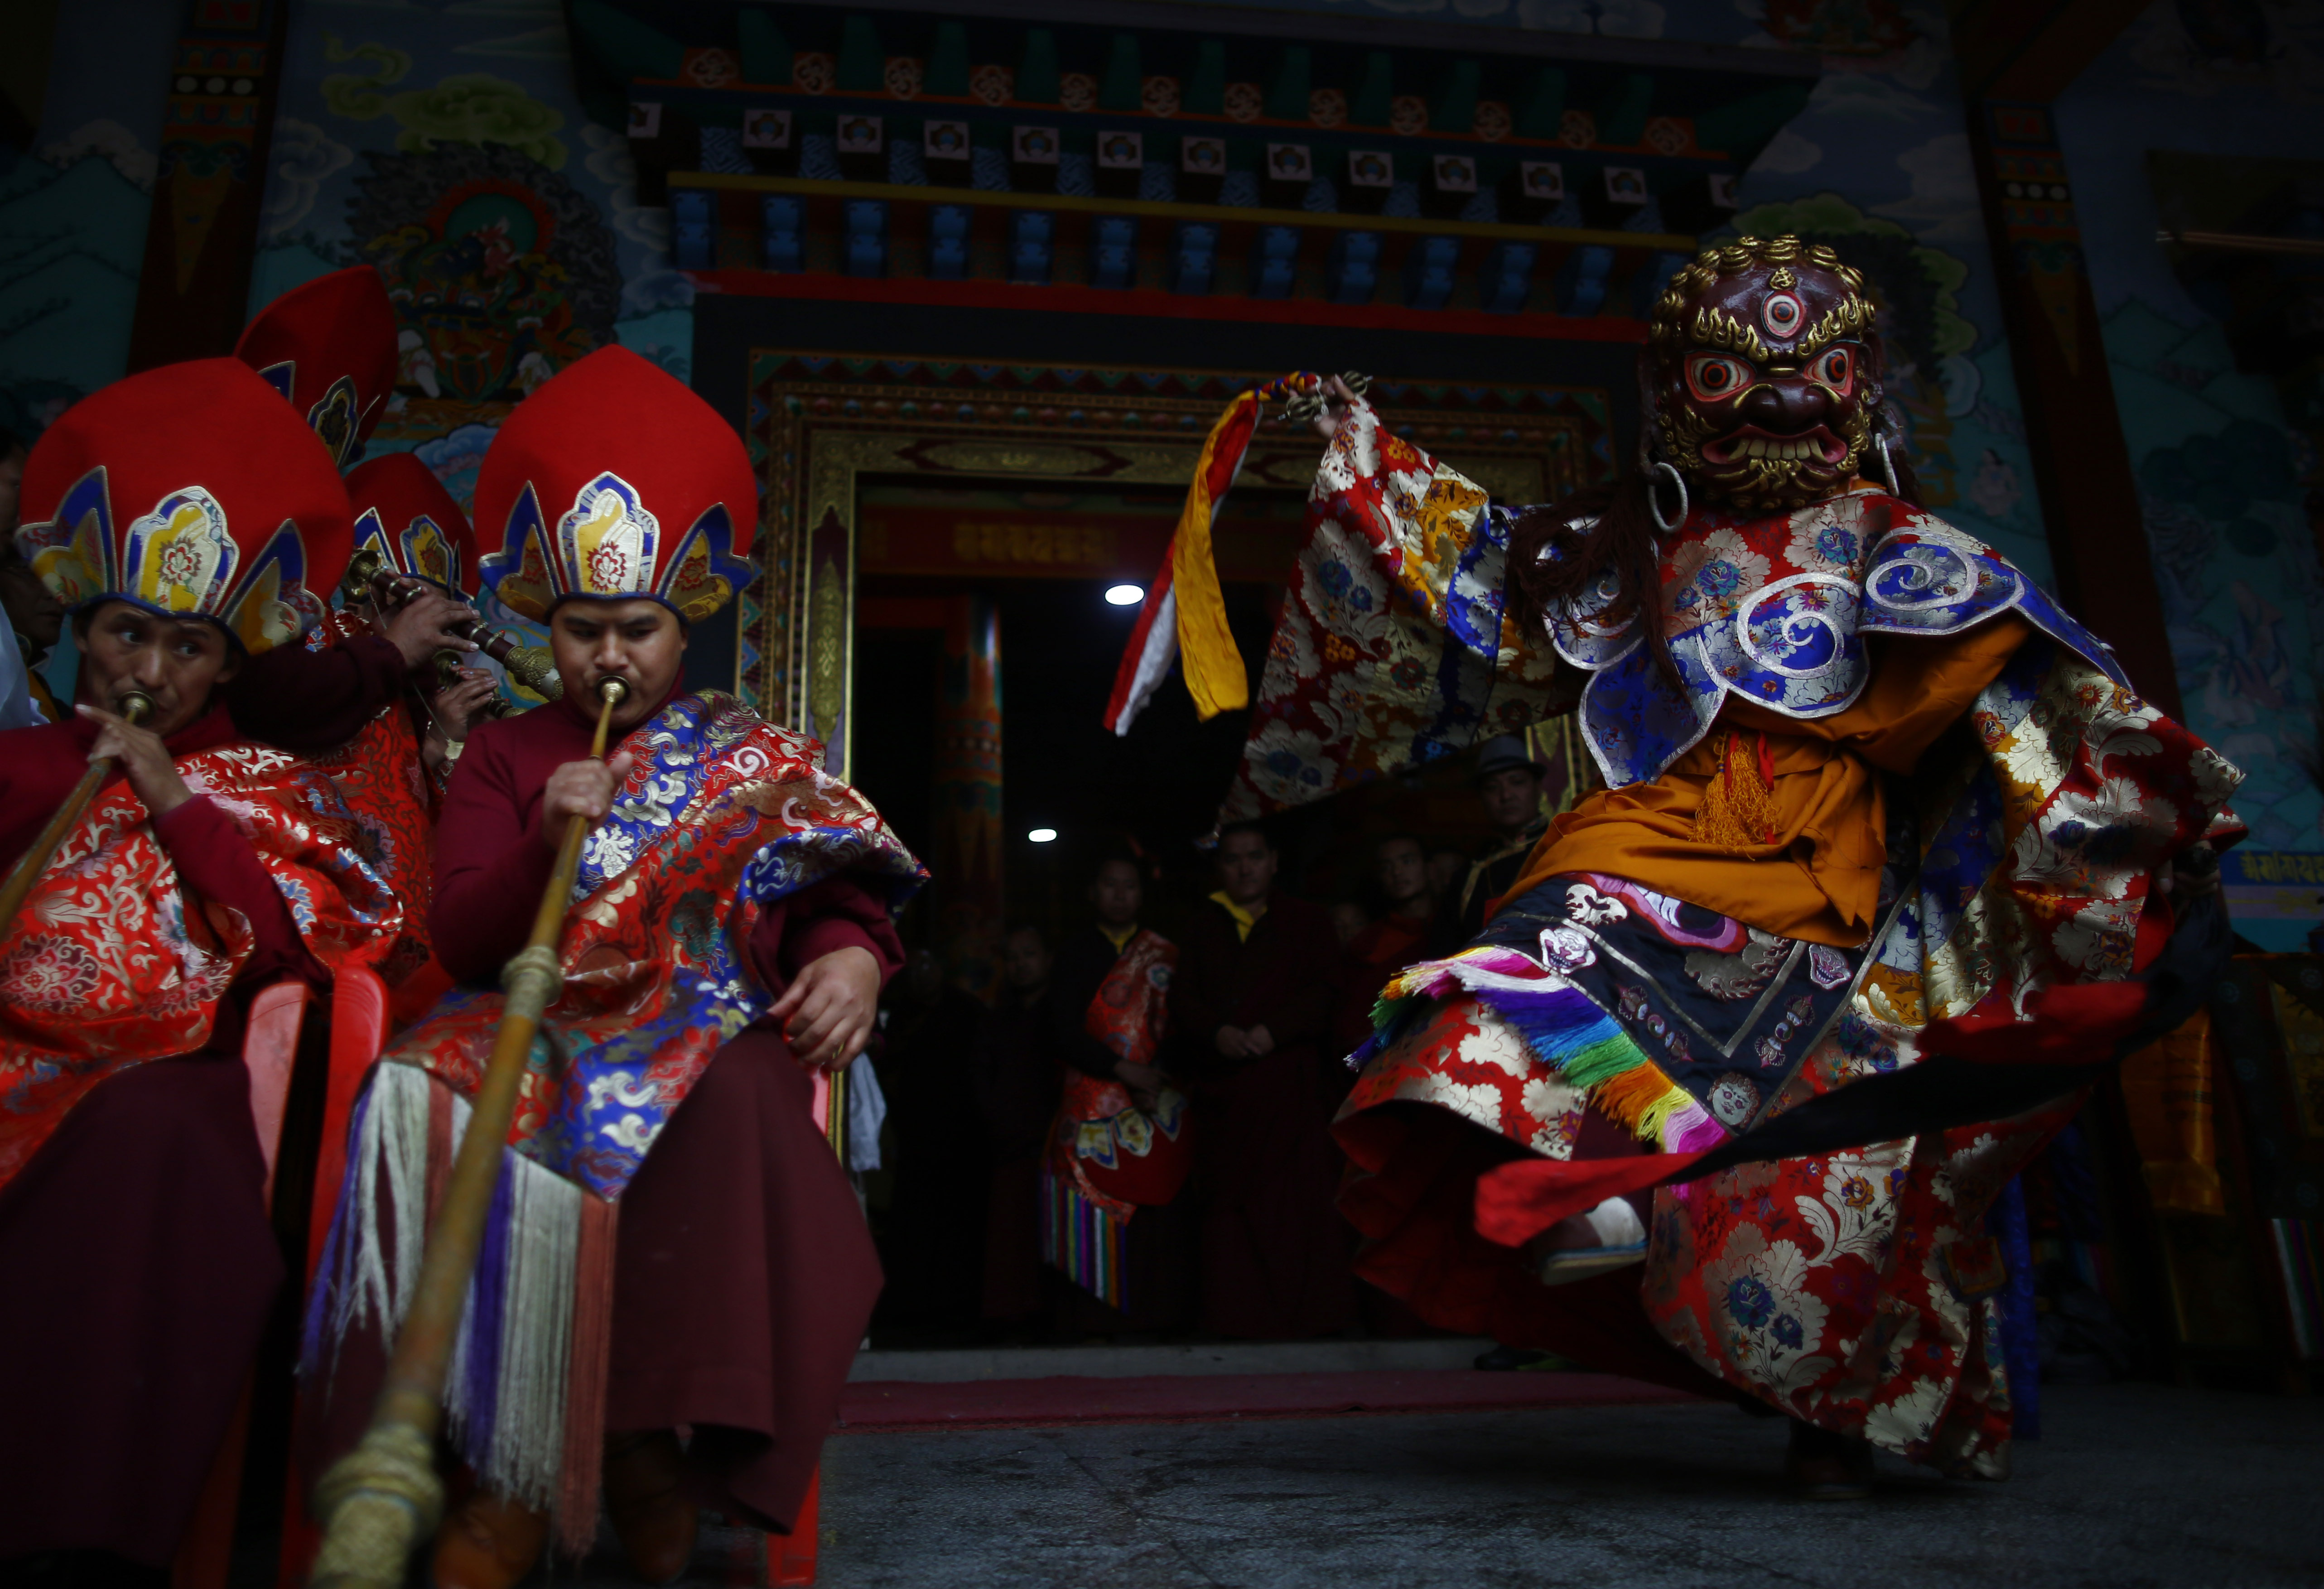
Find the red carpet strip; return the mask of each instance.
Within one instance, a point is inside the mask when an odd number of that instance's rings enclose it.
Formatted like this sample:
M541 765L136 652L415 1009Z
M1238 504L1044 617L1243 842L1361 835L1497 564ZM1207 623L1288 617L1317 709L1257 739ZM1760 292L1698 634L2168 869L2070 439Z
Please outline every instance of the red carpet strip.
M1576 1407L1693 1401L1686 1392L1615 1376L1579 1372L1517 1373L1452 1370L1098 1378L1077 1376L945 1382L877 1382L847 1384L841 1403L841 1428L851 1430L1068 1424L1194 1421L1486 1410Z

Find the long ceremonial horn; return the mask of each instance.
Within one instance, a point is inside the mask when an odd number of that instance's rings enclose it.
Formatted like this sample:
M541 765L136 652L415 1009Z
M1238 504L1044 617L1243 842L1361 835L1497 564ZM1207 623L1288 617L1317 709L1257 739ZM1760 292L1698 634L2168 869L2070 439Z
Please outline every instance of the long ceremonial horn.
M477 618L457 620L447 627L461 637L476 642L483 652L503 665L514 679L545 699L555 699L562 694L562 684L545 648L523 646L507 632L491 629ZM425 588L422 582L397 574L372 547L355 553L339 589L351 601L369 596L383 611L401 605Z
M361 1442L321 1477L315 1493L326 1530L309 1580L313 1589L401 1589L410 1555L441 1519L444 1489L434 1469L434 1439L440 1424L443 1384L496 1183L521 1079L540 1021L563 983L557 951L583 841L593 824L577 813L570 818L528 944L503 970L505 1005L492 1053L422 1257L410 1310L397 1337L372 1423ZM603 759L613 710L629 694L624 680L603 679L591 757Z
M0 936L5 936L32 889L66 837L78 823L115 765L112 758L93 762L0 886ZM143 691L124 690L117 700L118 714L133 725L141 722L152 712L153 702Z

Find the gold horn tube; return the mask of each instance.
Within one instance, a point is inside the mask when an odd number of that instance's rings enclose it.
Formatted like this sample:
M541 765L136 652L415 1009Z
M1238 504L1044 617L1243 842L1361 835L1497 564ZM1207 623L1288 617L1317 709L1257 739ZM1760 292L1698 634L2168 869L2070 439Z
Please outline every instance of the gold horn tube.
M443 1385L477 1257L521 1078L541 1016L562 987L558 949L582 844L593 824L577 813L569 819L528 944L503 970L505 1002L493 1052L444 1189L438 1216L426 1243L410 1312L396 1339L371 1425L361 1442L319 1479L315 1497L325 1534L309 1581L311 1589L401 1589L411 1553L434 1531L444 1505L441 1482L434 1468L434 1441L440 1424ZM628 693L626 681L612 676L598 683L601 707L590 753L603 759L613 712Z
M93 762L0 886L0 937L5 937L32 887L64 840L83 816L115 765L112 758ZM118 714L134 725L151 716L154 703L142 690L124 690L115 703Z
M500 663L517 682L547 700L561 696L562 685L547 648L523 646L515 635L486 626L480 619L467 618L450 624L452 631L476 643L484 654ZM374 549L365 548L354 554L339 590L351 602L369 597L382 611L401 606L426 587L422 581L396 574Z

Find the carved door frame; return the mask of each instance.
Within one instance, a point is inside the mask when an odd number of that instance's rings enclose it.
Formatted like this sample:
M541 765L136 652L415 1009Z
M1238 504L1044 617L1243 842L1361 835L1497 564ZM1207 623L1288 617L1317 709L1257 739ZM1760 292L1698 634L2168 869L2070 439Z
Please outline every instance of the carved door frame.
M748 438L764 485L756 555L762 573L742 600L735 691L772 721L806 730L826 743L829 771L850 776L860 496L866 479L956 480L966 489L998 481L1179 487L1190 479L1209 427L1234 393L1268 376L1257 372L1111 370L1047 364L997 365L755 348L750 353ZM1389 428L1438 452L1506 502L1549 501L1611 473L1609 401L1602 388L1548 385L1481 388L1376 382L1374 396ZM1313 479L1319 445L1302 427L1269 421L1247 455L1241 482L1306 491Z

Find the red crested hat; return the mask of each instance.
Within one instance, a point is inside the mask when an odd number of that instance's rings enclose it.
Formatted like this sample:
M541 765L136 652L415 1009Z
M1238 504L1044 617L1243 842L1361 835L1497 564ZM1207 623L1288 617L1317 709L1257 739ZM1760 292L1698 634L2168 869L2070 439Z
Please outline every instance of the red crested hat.
M350 517L345 487L327 451L269 384L235 359L221 358L171 364L125 378L75 404L43 433L26 461L18 547L44 583L70 609L108 599L125 600L158 613L209 618L254 654L296 638L321 619L325 608L314 592L329 591L341 576L350 551Z
M532 391L499 428L481 464L474 500L478 545L495 547L480 560L481 578L512 611L539 620L567 599L658 600L690 622L714 613L756 574L745 555L758 518L758 486L743 443L718 413L678 380L617 344L591 353Z
M371 458L346 474L346 488L354 517L354 553L376 552L385 570L427 581L455 595L472 592L475 575L475 537L466 517L435 474L416 455L399 451Z
M367 265L336 271L306 282L277 297L251 321L236 344L235 354L275 388L324 441L337 464L343 467L378 423L396 381L399 323L380 272Z

